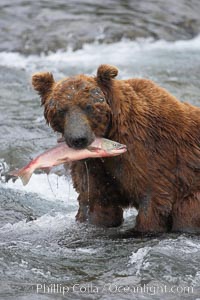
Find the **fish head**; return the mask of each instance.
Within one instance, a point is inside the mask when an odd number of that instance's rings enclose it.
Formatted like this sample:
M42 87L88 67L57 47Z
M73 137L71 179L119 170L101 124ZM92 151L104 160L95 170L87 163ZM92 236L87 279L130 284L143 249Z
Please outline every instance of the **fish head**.
M94 142L88 147L88 150L98 153L99 157L114 156L119 155L126 152L127 150L127 146L123 144L110 140L103 138L95 138Z
M104 152L105 150L105 155L113 155L113 156L121 154L126 152L127 150L127 146L123 144L110 140L103 138L102 137L101 148Z
M79 75L68 77L56 82L51 73L37 73L34 75L32 80L33 86L39 93L41 97L42 105L44 105L44 115L49 125L57 132L61 133L67 145L75 149L84 149L92 143L96 136L106 137L111 127L113 110L111 108L111 100L112 94L111 90L113 78L117 75L117 68L106 65L98 67L97 76L93 77L84 75Z

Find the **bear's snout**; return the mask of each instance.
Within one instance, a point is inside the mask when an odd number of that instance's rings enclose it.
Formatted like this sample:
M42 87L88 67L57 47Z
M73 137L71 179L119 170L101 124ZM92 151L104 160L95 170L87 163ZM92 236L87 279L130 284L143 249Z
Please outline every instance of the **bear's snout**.
M67 114L65 123L64 132L64 137L66 142L69 147L76 149L83 149L90 145L94 140L95 136L92 130L85 114L78 110L73 110Z

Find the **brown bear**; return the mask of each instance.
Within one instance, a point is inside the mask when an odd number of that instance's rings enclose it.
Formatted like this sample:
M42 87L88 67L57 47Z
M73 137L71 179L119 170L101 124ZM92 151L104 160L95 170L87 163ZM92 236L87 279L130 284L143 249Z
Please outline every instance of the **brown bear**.
M121 156L106 158L89 159L72 163L71 171L74 187L78 193L79 209L76 217L80 222L88 221L95 225L106 226L119 226L123 221L123 208L134 207L139 211L136 218L135 231L143 233L154 232L180 231L185 232L200 232L200 109L187 103L182 103L164 89L147 79L137 79L119 80L115 79L118 73L117 67L102 64L98 69L96 76L77 75L55 82L51 73L37 73L33 75L32 80L34 89L39 92L44 109L44 115L47 121L55 131L62 133L64 139L69 146L78 149L85 148L93 142L95 136L104 137L127 145L128 151Z

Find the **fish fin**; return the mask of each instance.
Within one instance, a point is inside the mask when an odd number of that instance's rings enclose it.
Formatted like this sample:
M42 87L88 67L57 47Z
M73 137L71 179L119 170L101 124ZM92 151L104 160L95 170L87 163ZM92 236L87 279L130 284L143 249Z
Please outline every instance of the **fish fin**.
M52 167L41 167L42 171L43 170L48 176L51 171Z
M27 185L31 177L33 172L32 172L31 168L24 167L23 169L22 167L22 169L10 172L9 174L16 177L20 177L21 180L24 186Z
M63 164L69 162L69 158L62 158L57 160L58 163L55 165Z

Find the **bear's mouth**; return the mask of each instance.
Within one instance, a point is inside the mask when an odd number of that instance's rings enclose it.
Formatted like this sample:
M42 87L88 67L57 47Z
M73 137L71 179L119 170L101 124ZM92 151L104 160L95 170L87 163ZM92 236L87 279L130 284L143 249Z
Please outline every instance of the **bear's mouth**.
M81 141L80 145L78 144L74 145L76 146L75 149L79 150L84 149L88 148L87 147L87 143L85 143L85 140L86 139L80 139L76 141L78 141L80 140L80 143ZM65 139L64 135L61 135L61 136L57 138L57 143L67 142L66 141L66 137ZM69 147L74 148L73 146L73 145L67 143ZM85 148L84 145L84 143L85 144Z

